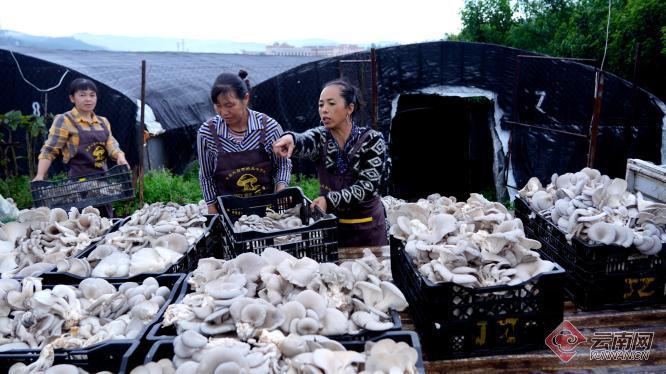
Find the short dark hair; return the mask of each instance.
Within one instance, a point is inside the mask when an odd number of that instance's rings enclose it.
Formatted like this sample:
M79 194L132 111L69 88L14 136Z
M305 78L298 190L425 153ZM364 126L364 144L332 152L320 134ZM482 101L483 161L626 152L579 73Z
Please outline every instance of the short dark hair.
M217 99L220 94L226 95L232 93L239 99L243 99L250 90L249 80L246 78L248 74L247 72L241 69L237 75L229 73L222 73L216 78L211 89L211 100L213 103L217 103Z
M76 78L71 82L69 87L70 91L70 95L74 95L77 91L81 91L90 90L98 94L98 88L92 80L85 78Z
M362 103L362 99L358 88L345 79L340 78L328 82L324 84L323 89L329 86L336 85L341 86L341 95L344 100L346 105L354 104L354 110L351 115L353 115L360 111Z

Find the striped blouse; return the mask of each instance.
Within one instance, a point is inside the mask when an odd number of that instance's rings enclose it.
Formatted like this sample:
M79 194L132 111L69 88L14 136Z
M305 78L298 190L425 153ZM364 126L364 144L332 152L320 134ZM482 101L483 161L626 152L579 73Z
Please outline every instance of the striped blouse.
M215 187L214 175L217 164L218 151L213 136L210 132L208 122L212 121L224 150L229 153L250 150L259 148L261 122L261 116L265 116L265 114L247 109L249 113L247 133L241 142L235 141L227 125L219 115L206 122L200 127L197 137L197 149L200 166L199 177L202 193L207 204L213 204L216 200L217 195ZM282 135L283 131L279 123L272 118L266 116L266 136L264 148L271 158L275 172L274 183L288 185L291 173L292 165L289 159L276 157L272 151L272 143Z

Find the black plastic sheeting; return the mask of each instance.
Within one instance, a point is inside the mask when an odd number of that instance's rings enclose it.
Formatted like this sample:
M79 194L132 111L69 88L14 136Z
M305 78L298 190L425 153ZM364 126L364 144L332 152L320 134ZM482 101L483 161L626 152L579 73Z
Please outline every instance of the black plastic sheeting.
M391 139L392 103L398 95L418 92L426 87L447 86L475 87L496 93L498 106L503 113L500 128L511 131L510 160L517 187L521 188L531 176L538 176L543 183L549 182L552 174L576 171L586 166L587 154L587 139L540 129L511 125L507 120L587 135L592 114L595 69L577 62L520 56L540 56L530 52L489 44L454 42L433 42L385 48L376 50L377 62L378 93L377 124L387 139ZM612 74L605 74L605 86L603 96L598 144L595 167L612 177L623 177L628 156L660 163L663 113L656 103L658 99L649 93ZM369 59L369 53L361 53L306 64L281 74L255 87L253 98L254 107L279 119L286 129L301 131L318 125L319 119L315 103L323 83L341 75L340 60ZM356 82L368 67L360 63L355 73L347 65L343 75ZM389 144L391 154L418 151L419 144L415 143L404 149L395 149ZM505 175L504 160L500 160L496 178ZM419 124L409 124L413 131L419 131ZM364 90L365 99L370 101L370 91ZM494 152L480 148L478 152Z
M321 124L318 112L318 102L321 89L324 83L338 78L343 73L354 74L347 77L358 86L364 75L370 80L369 63L359 63L357 67L351 63L341 63L339 58L329 58L305 64L278 75L254 87L251 100L251 106L255 109L268 114L279 122L285 130L301 132ZM310 162L294 158L293 161L295 173L313 174L315 166ZM344 60L369 60L369 53L356 53L350 55L346 55ZM361 121L366 124L369 117L369 106L365 105ZM369 96L365 100L370 100Z
M67 88L72 79L82 76L93 79L101 88L96 112L109 118L115 136L128 156L130 164L136 165L138 158L134 139L137 108L136 99L140 98L141 78L141 61L146 60L146 101L165 130L164 138L166 147L177 151L168 153L167 167L180 171L195 155L195 135L201 123L215 114L209 96L210 88L216 76L223 72L237 73L240 68L248 71L251 84L257 84L288 69L316 59L312 57L295 57L198 53L82 51L19 49L14 52L26 78L42 89L54 86L65 71L70 70L61 86L48 94L48 112L55 114L71 109ZM44 96L23 81L9 51L0 49L0 82L3 88L0 93L0 112L18 109L25 113L32 113L32 102L44 103Z

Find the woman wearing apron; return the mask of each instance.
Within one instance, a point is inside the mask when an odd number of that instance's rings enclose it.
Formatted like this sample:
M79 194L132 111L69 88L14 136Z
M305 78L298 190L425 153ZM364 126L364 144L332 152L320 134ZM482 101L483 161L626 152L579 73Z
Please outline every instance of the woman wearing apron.
M248 84L241 79L247 74L242 70L239 76L225 73L218 76L211 90L211 99L218 115L203 123L199 130L197 138L198 159L200 164L199 177L202 192L210 214L217 213L217 196L227 195L250 196L276 192L288 187L291 171L291 160L276 157L271 150L272 143L282 135L283 131L280 125L273 119L262 113L248 109L249 93Z
M320 196L313 201L313 205L319 206L323 211L335 214L339 219L339 243L340 247L378 246L388 244L385 223L385 213L378 191L385 164L385 144L381 133L367 128L363 128L352 121L352 116L359 107L359 99L356 88L344 80L336 80L325 84L319 98L319 114L323 125L300 134L288 132L273 144L273 150L278 156L308 158L316 163L320 186Z
M39 156L37 173L33 181L44 180L52 162L58 155L62 154L64 163L69 166L69 178L76 178L87 175L106 171L108 158L115 159L118 165L128 165L123 152L122 152L116 139L112 136L109 121L104 117L96 115L94 111L97 101L97 87L90 79L78 78L71 82L69 99L74 105L73 109L63 114L56 116L50 129L48 138L42 147ZM102 216L113 217L112 206L109 204L98 207Z

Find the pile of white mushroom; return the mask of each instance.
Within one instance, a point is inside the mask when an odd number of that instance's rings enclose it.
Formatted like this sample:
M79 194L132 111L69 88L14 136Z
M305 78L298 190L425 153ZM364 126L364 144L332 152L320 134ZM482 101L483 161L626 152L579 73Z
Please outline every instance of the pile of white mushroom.
M78 287L67 285L56 285L51 289L43 288L40 278L23 278L21 283L12 279L0 279L0 351L4 352L17 349L39 349L49 345L54 349L61 348L68 349L86 347L111 339L133 339L138 337L144 327L155 319L159 310L165 303L171 291L168 287L162 286L153 278L147 278L141 284L127 282L117 288L105 280L97 278L91 278L81 281Z
M292 229L302 227L303 225L300 216L300 211L302 204L297 204L296 206L279 213L267 208L264 216L260 216L255 214L249 215L242 215L234 224L234 232L239 232L256 231L265 233Z
M207 338L193 331L188 331L173 340L174 355L173 359L163 359L158 362L153 362L133 369L129 374L166 373L257 373L352 373L360 372L371 373L416 373L417 351L404 342L397 343L389 339L366 343L364 353L348 351L340 343L321 336L313 335L302 336L294 335L285 336L279 331L270 333L266 331L257 339L249 343L241 342L232 338Z
M539 254L531 249L539 249L541 244L537 241L526 238L521 220L514 218L502 204L489 201L479 194L471 194L467 202L458 202L452 197L448 198L435 194L414 203L406 203L391 199L385 200L390 227L390 234L405 242L404 250L409 254L422 274L434 283L451 282L468 287L484 287L498 285L514 285L525 281L541 273L550 271L555 267L552 262L541 259Z
M134 213L128 221L118 231L108 234L86 258L64 260L57 263L57 272L67 272L84 277L124 277L147 273L160 273L179 261L191 246L204 232L207 218L202 215L208 211L204 203L183 205L173 204L153 203Z
M658 253L662 247L662 242L666 241L666 204L644 200L640 192L634 194L627 191L627 182L619 178L612 179L595 169L585 168L579 172L560 175L554 174L545 189L537 178L531 178L523 189L519 191L519 195L527 200L532 208L549 219L566 234L568 241L574 236L586 242L595 243L612 244L625 247L633 246L642 253L650 255Z
M60 208L52 209L43 207L20 211L16 221L0 226L0 270L3 278L21 277L38 275L53 268L58 261L73 256L91 244L92 240L104 234L111 228L112 224L109 219L100 217L100 213L96 208L88 207L79 212L78 208L73 208L68 212Z
M338 265L331 263L319 263L307 257L297 259L289 254L269 247L264 250L261 256L253 253L245 253L229 261L212 258L202 259L188 281L194 292L187 294L180 303L170 305L165 313L163 325L168 326L174 324L179 334L189 329L208 336L231 333L243 340L258 336L262 330L280 330L284 332L303 335L316 334L328 335L357 334L363 330L383 331L394 327L389 310L402 311L408 306L401 291L390 282L390 268L386 262L381 262L368 250L363 258Z
M234 232L239 233L251 231L255 231L265 233L270 233L300 228L304 226L300 216L300 212L302 204L297 204L296 206L279 213L267 207L264 217L255 214L251 215L243 215L235 222L233 228ZM281 245L302 240L301 234L292 234L275 237L274 240L275 245ZM310 217L308 223L309 226L314 223L314 218Z

